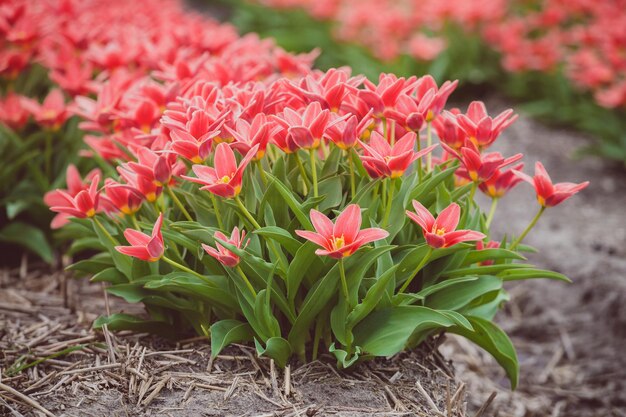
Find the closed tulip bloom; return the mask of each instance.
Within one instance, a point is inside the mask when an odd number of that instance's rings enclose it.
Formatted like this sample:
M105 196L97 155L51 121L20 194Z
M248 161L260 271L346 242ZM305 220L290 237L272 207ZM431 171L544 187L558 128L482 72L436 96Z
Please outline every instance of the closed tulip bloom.
M415 132L409 132L397 141L393 147L377 132L372 132L371 138L368 144L360 142L365 152L361 157L364 167L372 178L379 178L383 177L396 178L401 177L411 164L416 160L430 153L437 145L430 146L418 152L414 151L416 136Z
M535 169L535 175L532 177L518 170L514 171L515 175L534 186L539 204L543 207L552 207L561 203L589 185L588 181L579 184L566 182L554 184L551 179L545 168L541 162L536 162Z
M485 235L479 232L470 230L456 230L460 217L460 207L457 203L452 203L439 214L436 219L429 211L429 210L416 200L412 202L415 212L406 211L407 216L421 227L427 244L433 248L444 248L452 246L465 241L475 241L484 239Z
M214 163L215 167L210 167L202 165L193 165L192 169L198 178L183 176L186 179L204 185L200 190L207 190L216 195L226 198L233 198L239 195L241 191L243 175L245 168L255 156L258 150L258 145L253 146L238 166L237 164L234 153L228 144L224 143L220 143L216 148Z
M239 256L224 247L217 241L215 242L216 249L206 244L202 244L202 248L211 256L216 259L225 266L233 268L239 264L240 260ZM245 248L248 242L243 243L247 232L243 230L239 231L238 227L235 227L232 232L230 238L229 238L218 230L214 235L215 238L226 242L238 248Z
M371 242L386 238L389 234L385 229L375 228L360 229L362 220L361 216L360 207L356 204L351 204L345 208L343 212L339 215L334 224L330 219L320 212L313 209L310 213L311 220L316 232L301 230L295 230L297 235L314 243L323 248L316 250L316 254L322 256L329 256L336 259L341 259L350 256L362 246Z
M163 214L161 213L153 227L151 235L147 235L139 231L132 229L127 229L123 232L125 237L131 246L116 246L115 249L120 253L146 261L151 262L159 261L164 253L164 243L161 230L163 219Z

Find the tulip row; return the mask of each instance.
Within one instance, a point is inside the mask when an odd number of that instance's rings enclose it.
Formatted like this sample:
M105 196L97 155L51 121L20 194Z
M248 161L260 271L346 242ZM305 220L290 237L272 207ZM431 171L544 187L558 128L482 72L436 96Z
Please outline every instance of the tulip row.
M438 78L459 78L474 83L485 83L527 103L528 111L549 122L569 125L590 133L599 140L592 152L613 160L626 161L624 113L626 109L626 80L623 75L626 64L622 50L626 40L622 29L626 18L624 2L598 2L583 0L568 2L546 1L531 5L517 2L492 1L488 3L478 1L448 2L426 1L355 1L263 0L252 2L241 0L235 7L236 21L240 28L278 36L280 42L292 48L309 47L313 43L305 36L308 32L313 40L327 37L321 62L334 66L346 63L363 72L373 68L402 75L425 71L437 74ZM361 45L371 52L370 56L353 45ZM294 31L304 35L295 38L289 34Z

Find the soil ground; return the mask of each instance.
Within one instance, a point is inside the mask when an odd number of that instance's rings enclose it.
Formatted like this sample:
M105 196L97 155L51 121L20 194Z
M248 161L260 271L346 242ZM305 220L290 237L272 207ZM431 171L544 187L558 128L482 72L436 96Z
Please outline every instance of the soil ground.
M212 416L350 416L431 415L445 411L452 417L466 417L465 387L454 379L452 368L437 351L433 341L419 350L359 365L354 370L338 372L330 354L306 365L282 370L266 359L257 357L253 347L232 346L211 361L209 342L204 338L194 338L174 344L152 336L126 333L95 333L89 329L91 321L105 308L99 286L73 283L67 293L73 297L64 298L59 288L65 277L60 274L47 274L36 271L20 278L18 270L6 272L1 278L0 315L0 372L0 416L42 415L69 416L175 416L179 417ZM111 299L111 311L129 307ZM35 363L39 358L49 359L15 373L19 366Z
M444 413L452 407L452 415L475 415L495 392L496 398L482 415L508 417L597 417L626 416L626 195L626 173L596 159L570 160L575 150L589 142L587 138L571 132L547 128L523 116L506 133L497 148L507 155L523 151L529 173L535 160L542 160L555 181L591 181L590 187L571 200L547 212L526 241L541 251L528 257L539 266L567 274L574 282L570 284L541 280L510 285L511 300L496 320L511 336L518 351L521 366L520 387L512 393L501 369L490 357L463 340L452 336L438 348L445 358L453 359L457 380L450 379L451 367L431 348L362 366L352 373L336 373L329 358L292 370L289 379L267 361L256 359L251 348L234 347L211 363L207 341L190 340L173 345L147 335L95 334L88 330L93 318L105 309L99 287L67 279L63 274L9 270L0 273L0 416L45 415L28 401L36 401L55 415L82 416L169 415L173 416L220 415L437 415L435 408ZM494 222L494 240L506 233L520 233L534 214L536 205L532 188L523 183L502 201ZM51 359L9 377L6 371L24 354L25 363L63 351L72 346L83 348ZM490 113L507 107L500 99L489 99ZM468 414L464 410L464 391L468 392ZM112 310L130 308L112 301ZM18 390L25 398L9 392L6 388ZM428 400L417 383L425 389Z

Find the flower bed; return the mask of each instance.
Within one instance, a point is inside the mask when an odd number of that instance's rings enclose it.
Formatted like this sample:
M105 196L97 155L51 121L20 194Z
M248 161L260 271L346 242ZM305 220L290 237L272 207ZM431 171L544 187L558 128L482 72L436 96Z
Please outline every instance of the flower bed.
M253 36L237 38L230 27L214 26L199 34L200 18L180 12L176 4L155 2L148 10L165 29L134 38L125 34L144 27L142 21L121 27L95 25L105 11L98 9L86 22L118 36L80 47L73 30L64 35L76 42L73 56L88 58L81 66L98 65L99 76L84 79L91 98L72 83L76 96L70 110L83 120L78 124L88 148L81 154L99 168L82 178L71 164L67 171L68 188L47 193L46 202L57 215L52 224L73 240L69 253L87 257L68 268L108 284L107 291L132 303L143 303L149 318L118 314L100 317L94 326L152 332L174 337L190 329L210 338L213 357L232 342L253 342L258 355L272 358L280 367L292 360L314 361L322 350L333 353L341 369L376 356L387 356L418 346L431 336L445 331L460 334L490 352L507 372L513 388L518 380L517 356L506 334L490 321L507 296L502 284L507 281L540 278L567 280L565 276L523 263L523 240L545 211L585 188L587 184L553 183L540 162L532 178L522 172L521 153L508 157L488 149L517 118L510 109L492 118L482 102L472 102L466 112L443 109L457 82L436 83L431 76L403 78L383 73L375 83L344 68L325 71L310 70L312 55L295 56ZM534 185L538 202L536 214L516 237L494 236L490 229L500 199L522 180ZM66 117L60 94L53 89L42 107L21 98L41 125L55 127ZM491 210L484 214L474 200L479 191L491 198ZM132 7L120 2L116 17L131 16ZM49 159L51 150L44 152L44 170Z

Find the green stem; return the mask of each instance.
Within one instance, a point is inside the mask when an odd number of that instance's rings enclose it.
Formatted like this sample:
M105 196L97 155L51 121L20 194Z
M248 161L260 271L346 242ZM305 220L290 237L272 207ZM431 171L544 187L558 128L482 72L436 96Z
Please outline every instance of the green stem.
M52 146L53 136L51 131L47 130L45 134L45 166L44 164L46 176L49 180L52 176L51 172L52 158Z
M535 216L531 221L529 224L519 237L513 241L513 242L509 248L509 250L514 250L522 241L530 231L536 224L541 216L545 210L545 206L541 206L539 210Z
M389 140L388 136L388 132L387 119L384 117L381 118L381 119L383 127L383 136L387 142Z
M318 187L317 172L316 165L316 161L315 150L310 148L309 153L310 157L311 171L313 187L313 195L316 199L317 198L319 194Z
M161 259L172 266L178 269L191 274L210 284L211 286L215 285L205 277L197 272L163 255Z
M432 131L431 122L427 122L427 147L431 146L432 144ZM428 153L426 157L426 172L428 173L431 171L432 167L432 153Z
M475 194L478 186L479 185L475 182L473 182L472 187L470 190L469 199L470 204L472 204L474 201Z
M136 216L134 213L130 215L132 223L136 230L141 231L141 228L136 218Z
M186 219L192 223L193 219L189 213L185 208L182 203L175 194L171 187L167 186L168 187L165 187L168 193L168 194L172 200L181 211Z
M392 147L395 145L395 123L396 123L394 119L392 119L390 125L390 143Z
M236 268L237 271L244 281L246 285L254 297L256 298L257 294L250 282L243 271L239 265L237 265Z
M249 221L257 230L261 228L260 224L256 221L252 215L246 208L243 203L237 195L235 201L240 209L244 215ZM275 243L268 238L266 238L269 249L273 252L284 271L287 271L288 269L283 260L278 250L274 244Z
M350 180L351 192L351 197L353 200L356 194L356 185L354 167L354 163L352 157L352 148L350 148L346 150L346 154L348 159L349 165Z
M293 154L297 163L303 182L303 195L307 195L308 193L308 186L310 185L310 181L307 174L303 164L299 156L297 151L293 153Z
M224 230L224 227L222 219L220 210L218 204L218 202L214 194L210 193L210 196L213 206L218 225L221 230Z
M417 161L417 165L418 179L421 184L423 176L422 167L422 158L418 158ZM421 151L421 140L419 130L417 133L416 131L417 138L416 142L417 146L417 152Z
M339 259L338 263L339 265L340 274L342 287L342 292L345 299L346 303L350 310L352 309L351 303L350 302L348 289L346 276L345 273L345 268L343 259Z
M115 246L119 245L119 242L114 238L110 234L98 219L94 216L92 218L94 222L99 228L102 232L109 240L114 246Z
M405 282L398 292L398 295L403 293L409 286L419 271L423 268L430 258L432 254L434 248L430 247L429 247L428 251L424 257L422 259L416 268L413 272Z
M267 179L261 160L259 159L260 160L256 160L256 163L261 179L264 186L267 186Z
M261 229L260 225L254 218L244 205L239 196L235 196L235 201L240 210L247 219L255 228L256 229Z
M319 344L321 336L323 320L319 317L316 321L312 353L312 361L315 361L317 359L318 355L319 348Z
M383 217L386 210L387 205L387 201L386 201L388 196L387 193L387 180L383 178L382 180L382 184L381 189L382 187L381 194L381 202L383 210Z
M492 200L490 210L485 223L486 227L489 228L494 217L497 205L499 199L495 196Z
M386 208L383 220L382 225L381 225L383 228L387 226L391 212L391 211L395 189L395 181L392 179L388 179L385 181L389 181L389 190L387 200Z

